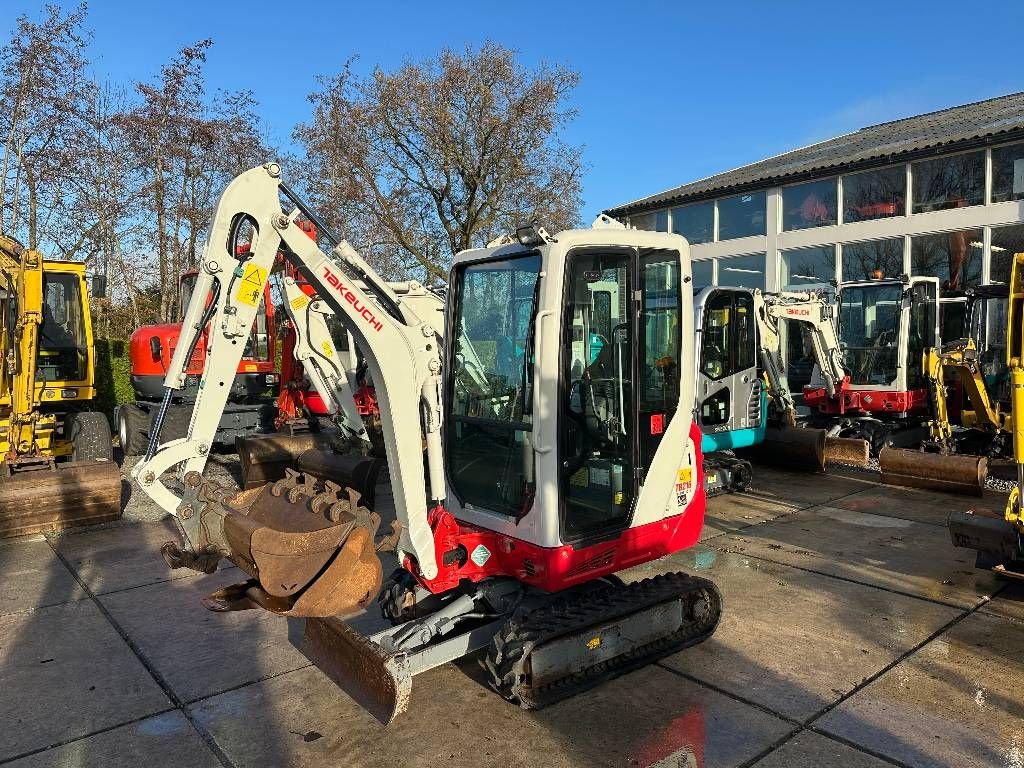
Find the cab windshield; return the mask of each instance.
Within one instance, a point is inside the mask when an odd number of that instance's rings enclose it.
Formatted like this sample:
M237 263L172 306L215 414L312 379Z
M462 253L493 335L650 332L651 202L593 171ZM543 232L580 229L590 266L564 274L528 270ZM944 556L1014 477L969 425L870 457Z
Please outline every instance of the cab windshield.
M43 382L80 381L86 378L87 349L79 278L77 274L45 272L43 276L43 320L39 333L38 363L35 380Z
M449 410L446 433L449 481L461 501L519 518L528 511L533 496L532 419L532 330L541 258L533 253L518 257L467 265L456 272L452 336L455 340L449 362L450 376L448 396Z
M897 378L899 323L903 292L902 284L884 284L844 287L840 293L839 338L844 351L847 366L851 373L851 383L863 385L880 384L891 384Z

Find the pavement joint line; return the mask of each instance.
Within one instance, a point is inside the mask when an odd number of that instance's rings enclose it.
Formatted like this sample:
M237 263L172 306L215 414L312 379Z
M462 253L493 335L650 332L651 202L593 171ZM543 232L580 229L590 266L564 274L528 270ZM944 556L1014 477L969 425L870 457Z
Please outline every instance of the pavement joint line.
M14 616L30 613L40 610L88 601L88 596L84 595L78 600L73 599L27 607L19 610L4 611L0 611L0 618L4 618Z
M891 587L864 582L853 578L825 572L810 567L797 565L776 560L764 555L757 555L728 549L720 547L714 547L724 554L732 554L778 565L844 582L879 590L885 592L926 602L964 612L970 612L989 602L1002 591L1001 587L988 596L981 596L975 605L968 607L937 599L905 592Z
M780 713L761 703L748 699L741 695L713 683L697 677L692 674L666 665L661 661L656 661L653 665L689 681L720 694L735 701L763 712L794 726L799 730L804 727L804 723L800 720L791 716Z
M906 763L883 753L878 752L871 748L844 737L821 730L812 726L807 726L804 731L832 740L845 745L879 760L890 764L899 768L916 768L912 764Z
M806 720L804 724L808 729L830 712L886 674L901 663L978 611L985 603L983 602L955 617L929 635L920 642L908 649L891 662L885 665L873 674L863 680L847 693L840 696L834 701Z
M754 755L738 765L737 768L748 768L771 754L802 731L801 727L797 726L785 735L777 739L772 743Z
M212 736L195 721L191 714L169 684L150 662L141 650L79 575L64 556L55 548L53 542L48 540L51 549L92 601L100 612L125 643L168 698L174 708L181 712L187 721L225 768L237 768L216 742Z
M37 754L68 745L130 725L155 717L177 711L177 708L172 706L162 710L145 715L79 735L42 747L33 749L8 757L0 758L0 766Z
M183 702L183 706L187 706L192 707L196 705L201 704L213 698L251 686L265 682L295 672L313 667L313 663L307 663L291 669L270 673L253 680L248 681L206 694Z

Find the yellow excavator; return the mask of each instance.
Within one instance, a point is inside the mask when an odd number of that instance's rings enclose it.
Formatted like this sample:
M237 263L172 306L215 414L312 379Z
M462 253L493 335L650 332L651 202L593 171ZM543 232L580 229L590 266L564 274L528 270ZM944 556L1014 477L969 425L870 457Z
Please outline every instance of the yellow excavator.
M25 248L11 237L0 235L0 537L31 534L115 519L120 515L121 477L113 457L110 427L104 415L90 409L95 396L94 348L84 264L45 260L37 250Z
M1009 293L1006 358L1009 376L1011 413L1008 418L998 414L1002 427L1012 435L1012 456L1017 476L1016 484L1010 493L1002 517L983 509L953 512L948 521L951 537L955 546L977 550L977 567L990 569L1009 577L1024 579L1024 516L1021 505L1024 492L1024 253L1016 253L1012 262Z

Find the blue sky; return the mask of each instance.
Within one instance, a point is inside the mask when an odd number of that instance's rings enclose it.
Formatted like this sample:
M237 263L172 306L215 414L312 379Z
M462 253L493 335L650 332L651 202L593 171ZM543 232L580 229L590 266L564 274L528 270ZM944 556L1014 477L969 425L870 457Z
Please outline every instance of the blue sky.
M208 36L216 41L206 69L210 87L254 90L276 143L287 144L292 125L309 117L307 98L318 74L334 74L355 54L359 70L397 67L404 59L429 57L445 46L458 47L492 39L517 49L526 65L556 61L580 71L582 80L572 99L580 114L566 132L567 140L584 145L589 170L585 178L583 215L587 221L601 209L871 124L1024 89L1020 42L1024 26L1024 3L931 2L914 9L913 3L827 2L605 3L369 2L365 3L163 0L94 0L89 12L97 74L117 83L151 78L181 46ZM39 16L37 3L0 1L0 31L6 39L19 12Z

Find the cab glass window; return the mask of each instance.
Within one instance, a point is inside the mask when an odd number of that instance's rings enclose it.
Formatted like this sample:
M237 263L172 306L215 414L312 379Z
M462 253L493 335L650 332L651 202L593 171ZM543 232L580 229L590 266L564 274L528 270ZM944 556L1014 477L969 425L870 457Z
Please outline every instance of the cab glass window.
M43 278L43 322L40 328L37 372L36 379L43 382L83 380L86 376L87 351L80 282L78 275L67 273L45 272Z

